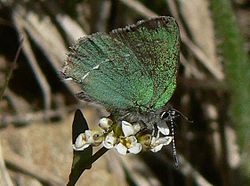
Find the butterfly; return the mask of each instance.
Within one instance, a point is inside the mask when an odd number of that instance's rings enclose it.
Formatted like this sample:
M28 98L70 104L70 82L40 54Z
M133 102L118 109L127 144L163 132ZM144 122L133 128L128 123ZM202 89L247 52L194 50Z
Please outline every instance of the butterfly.
M79 39L69 52L66 62L63 68L63 72L66 77L74 80L83 90L78 96L84 100L98 103L102 105L118 120L124 119L132 123L139 120L149 128L161 122L164 117L163 110L171 97L176 87L176 76L178 65L180 46L180 35L177 23L172 17L164 16L160 16L152 19L139 21L135 24L127 26L124 28L115 29L108 33L96 33Z
M176 86L176 77L178 66L180 47L180 34L178 26L174 18L167 16L161 16L145 20L139 21L135 24L113 30L108 33L96 33L79 39L69 52L63 71L65 78L69 78L76 82L83 90L77 95L81 99L101 104L111 113L112 119L117 123L127 122L133 124L139 123L145 127L141 128L151 131L155 136L159 128L163 135L168 135L168 127L166 131L166 122L171 124L171 133L174 137L173 119L181 114L174 109L167 108L166 105L172 96ZM173 144L173 149L175 152L175 147Z
M135 24L113 30L108 33L96 33L79 39L69 52L66 62L63 68L63 73L66 78L71 78L82 88L82 92L78 94L79 98L84 100L98 103L104 106L112 115L112 119L118 122L125 121L132 123L141 123L146 129L154 131L155 128L166 125L166 121L172 121L176 113L175 110L168 110L165 106L171 98L176 87L176 77L179 59L180 43L180 35L177 23L172 17L164 16L139 21Z

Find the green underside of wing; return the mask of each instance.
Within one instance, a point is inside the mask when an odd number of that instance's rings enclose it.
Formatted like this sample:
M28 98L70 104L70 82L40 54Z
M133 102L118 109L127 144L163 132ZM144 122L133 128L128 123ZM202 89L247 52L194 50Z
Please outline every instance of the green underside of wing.
M174 91L176 87L176 82L170 82L172 83L168 84L168 89L159 97L154 105L154 110L157 110L161 108L165 105L166 105L166 104L172 96Z
M174 92L176 84L176 75L179 53L179 31L175 21L171 18L167 23L160 21L156 22L152 20L155 28L149 28L145 25L139 25L137 29L125 31L122 29L115 30L108 35L103 33L94 34L86 38L79 40L69 55L64 71L67 76L73 78L82 88L84 92L90 100L100 103L110 110L115 110L119 109L126 110L139 110L143 112L158 110L168 102Z
M153 96L149 103L148 103L146 107L153 111L159 109L167 103L171 97L175 89L176 85L176 77L177 67L179 56L179 30L173 18L169 18L167 23L159 21L156 25L156 28L149 28L145 25L141 25L134 33L133 31L129 32L113 31L110 35L122 42L131 49L137 58L140 59L141 64L143 64L144 70L148 72L153 82ZM158 27L158 25L163 25Z
M142 66L138 61L133 53L123 44L117 41L115 41L107 35L101 34L82 41L84 45L81 45L81 40L76 49L76 54L71 54L71 59L68 67L66 73L80 84L85 93L94 101L98 102L111 109L118 109L137 108L144 104L146 105L151 99L153 95L153 83L149 75L144 71L142 71ZM85 75L86 77L82 79Z

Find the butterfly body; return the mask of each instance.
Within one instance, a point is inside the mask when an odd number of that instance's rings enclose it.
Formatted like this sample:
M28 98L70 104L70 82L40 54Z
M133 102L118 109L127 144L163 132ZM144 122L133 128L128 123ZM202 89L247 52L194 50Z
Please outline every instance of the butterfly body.
M71 50L69 54L63 71L66 76L71 78L80 85L83 91L81 96L86 100L96 102L102 105L112 113L116 113L121 116L125 113L135 113L131 115L141 115L142 119L145 116L152 117L150 113L159 112L172 96L176 86L176 77L179 55L179 30L175 21L172 17L162 16L144 21L140 21L133 25L114 30L107 34L103 33L97 33L80 39Z

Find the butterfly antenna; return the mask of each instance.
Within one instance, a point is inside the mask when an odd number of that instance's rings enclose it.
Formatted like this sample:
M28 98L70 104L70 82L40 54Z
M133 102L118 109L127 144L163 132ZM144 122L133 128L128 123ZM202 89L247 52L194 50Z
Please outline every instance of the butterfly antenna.
M176 145L175 140L175 135L174 122L173 117L170 116L170 122L171 134L173 137L172 143L173 153L173 158L175 162L175 166L178 167L179 167L179 161L177 155Z
M191 120L181 112L173 108L171 109L173 110L177 113L184 119L188 122L191 123L193 123L193 121Z

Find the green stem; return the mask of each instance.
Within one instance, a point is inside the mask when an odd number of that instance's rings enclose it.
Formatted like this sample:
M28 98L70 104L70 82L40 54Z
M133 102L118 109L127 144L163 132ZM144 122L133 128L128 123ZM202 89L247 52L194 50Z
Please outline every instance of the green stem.
M77 165L83 167L81 168L75 166L73 171L72 169L70 176L69 175L69 180L67 184L67 186L74 186L80 177L83 172L87 169L90 169L86 167L91 167L92 164L103 155L109 150L104 147L103 147L100 149L91 157L89 162L85 163L85 160L84 163Z
M90 163L91 164L92 164L103 155L109 150L110 149L108 149L104 147L103 147L95 153L92 157Z

